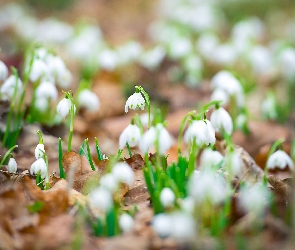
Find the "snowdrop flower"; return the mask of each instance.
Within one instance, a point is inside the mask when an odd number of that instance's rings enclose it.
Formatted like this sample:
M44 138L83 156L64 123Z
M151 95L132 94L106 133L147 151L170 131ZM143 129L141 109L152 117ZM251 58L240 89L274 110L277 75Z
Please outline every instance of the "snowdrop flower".
M261 105L261 108L262 116L266 119L276 120L278 118L277 107L275 96L273 93L268 93L266 97L263 101Z
M178 211L171 214L159 214L155 215L152 221L152 227L154 231L158 234L158 236L163 238L166 237L170 236L178 240L188 240L193 239L196 235L196 226L194 218L189 214L182 212Z
M193 197L192 196L188 196L183 199L182 198L181 205L182 210L186 213L193 214L195 207L195 202Z
M117 52L118 50L118 55L120 60L120 64L124 64L129 63L133 61L139 57L142 51L142 47L140 43L135 41L130 41L118 47Z
M38 59L34 59L30 74L29 79L33 82L37 81L39 79L47 73L47 66L42 60Z
M120 216L119 221L119 225L122 231L125 233L132 231L134 227L134 220L131 215L127 214L128 213L124 213Z
M123 131L120 136L119 141L119 148L122 149L125 147L126 143L128 143L130 147L132 147L136 146L139 142L141 135L140 130L138 126L134 124L129 124Z
M38 144L35 149L35 155L36 159L42 158L43 157L45 153L44 144Z
M215 131L210 121L208 120L194 120L188 128L184 135L184 139L186 143L191 143L194 139L197 145L197 146L201 147L205 144L208 146L210 144L214 145L216 140L215 135Z
M224 91L230 96L234 97L238 105L239 106L243 106L244 102L244 95L242 87L240 83L230 72L224 70L219 72L211 79L211 84L214 90L215 89L220 89Z
M168 132L164 127L163 124L158 123L154 128L154 126L147 130L142 137L139 144L139 147L141 151L147 153L150 147L152 146L156 146L157 141L158 143L159 149L158 149L160 154L163 155L165 154L167 150L169 150L172 144L172 141L170 136Z
M215 89L214 90L211 95L211 100L214 100L221 101L220 105L226 105L228 103L229 99L229 94L224 91L224 90L217 88Z
M119 62L119 58L117 52L113 51L109 49L106 49L101 52L100 53L98 57L98 62L101 67L102 68L109 71L113 71L117 67Z
M113 204L113 198L111 193L107 190L101 187L98 187L94 189L89 193L89 200L92 206L99 210L103 211L101 212L106 212L110 210L112 208Z
M164 238L164 237L168 237L171 233L172 227L176 226L174 224L173 226L171 219L169 215L164 213L160 213L160 214L155 215L152 221L152 226L153 230L157 233L158 236Z
M64 118L70 113L71 105L72 105L71 100L67 98L63 98L58 104L57 106L57 110L58 114L59 114ZM74 107L74 114L76 110L75 104Z
M216 48L219 43L219 41L218 37L214 34L210 34L204 33L206 34L201 34L197 42L197 47L199 52L204 58L208 60L211 59L212 55L212 51Z
M2 81L6 79L8 74L8 69L6 65L0 60L0 81Z
M14 158L10 158L8 164L8 171L11 173L16 173L17 169L17 163L15 159Z
M133 93L127 100L125 106L125 110L126 114L128 112L128 108L136 110L139 109L144 109L146 103L145 100L141 94L142 93Z
M17 80L16 77L13 75L12 75L8 78L7 78L3 84L0 89L0 94L3 95L4 99L8 99L11 100L13 96L15 88L18 90L16 92L17 96L21 94L23 90L23 86L22 81L18 78ZM17 83L17 87L16 85Z
M245 186L241 189L239 198L238 202L240 209L241 209L246 212L253 212L258 215L261 215L265 208L268 204L269 203L270 193L268 189L264 186L260 184L257 183L252 186L247 188Z
M293 80L294 82L295 74L295 49L293 48L287 48L283 50L280 55L280 60L281 68L283 76L287 78L289 80Z
M240 156L236 150L232 151L228 151L225 157L225 163L228 170L233 176L236 176L241 177L243 173L242 172L243 162Z
M164 58L165 56L165 50L162 46L158 45L158 46L142 53L139 59L139 61L143 67L144 67L150 70L153 70L158 67Z
M192 215L183 212L177 211L178 212L173 212L170 216L172 222L171 235L174 238L178 240L191 240L195 238L196 236L196 226L195 221Z
M291 170L294 170L294 164L292 160L289 155L285 152L281 150L279 150L275 152L268 158L266 165L266 168L270 169L274 169L277 167L281 169L285 169L288 165Z
M223 161L224 157L217 151L213 151L213 150L209 148L205 148L202 153L200 159L200 165L205 168L213 168L215 167Z
M119 181L125 183L130 186L133 185L134 179L134 173L130 166L127 163L123 162L118 162L120 163L116 163L112 169L111 173L113 174L117 181Z
M252 65L253 70L258 74L264 74L270 72L273 66L272 62L273 62L272 56L270 51L269 48L261 46L255 46L251 51L249 57L250 61Z
M199 174L195 172L192 175L188 183L188 187L189 195L193 197L197 203L202 203L206 201L207 200L211 202L213 204L217 204L221 202L225 199L226 193L226 184L224 179L219 175L214 172L209 170L204 170L206 171L203 171Z
M211 114L210 119L212 125L216 132L225 132L229 135L231 135L233 131L233 124L232 119L228 112L225 109L221 107L218 107L220 108L216 108Z
M78 102L81 107L85 107L86 108L90 111L95 111L99 109L100 103L98 98L96 94L88 89L83 89L79 94L78 98Z
M222 44L224 45L219 45L215 47L213 52L212 53L213 57L212 55L211 60L212 61L215 63L222 65L232 65L236 60L238 55L237 52L234 47L230 44Z
M58 92L55 85L52 82L44 81L43 82L42 81L38 87L37 86L36 93L36 98L39 99L45 98L46 99L50 99L54 101L56 101L58 96Z
M67 70L66 66L64 62L59 56L55 56L51 54L49 54L46 58L46 62L48 69L49 74L56 78L58 78L58 76L63 75L65 70Z
M65 71L60 72L57 78L57 83L59 87L63 88L67 88L69 87L72 80L72 76L71 72L67 69L63 70Z
M102 187L108 190L112 193L116 192L118 188L118 182L115 176L111 173L108 173L104 175L100 178L99 184L100 182L100 187Z
M148 126L148 113L143 113L145 114L142 114L138 117L140 117L140 120L143 126L146 127ZM153 120L153 116L151 113L150 117L151 121L150 122L154 121Z
M34 106L36 109L43 113L47 111L49 106L48 100L44 98L37 98L35 101Z
M185 38L175 38L170 42L169 47L170 45L169 53L171 57L171 58L176 59L182 58L187 55L189 54L192 49L191 41Z
M173 205L175 201L175 195L173 191L172 190L172 189L165 187L167 188L163 188L160 194L160 198L161 204L165 207L163 208L168 208L172 206L173 206Z
M47 171L47 167L44 159L42 158L38 158L31 166L30 173L32 174L30 175L35 174L37 175L40 171L41 177L41 178L45 178L46 176Z

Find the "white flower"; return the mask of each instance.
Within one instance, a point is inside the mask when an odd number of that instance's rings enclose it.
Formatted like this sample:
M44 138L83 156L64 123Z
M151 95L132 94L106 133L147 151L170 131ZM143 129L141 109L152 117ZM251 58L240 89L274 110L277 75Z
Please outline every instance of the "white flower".
M49 73L52 77L57 78L60 76L62 76L67 69L65 64L63 60L59 57L51 54L47 56L46 61Z
M195 202L193 197L189 196L188 196L183 199L182 198L181 205L182 210L186 213L193 214L193 213L195 209Z
M285 169L288 165L291 170L294 170L294 164L292 160L289 155L285 152L281 150L279 150L275 152L268 158L266 165L267 168L269 169L273 169L277 167L281 169Z
M171 57L171 58L176 59L182 58L190 53L192 49L192 45L189 39L183 38L175 38L171 40L169 46L169 53Z
M141 114L139 117L140 117L140 120L143 126L146 127L148 126L148 113L143 113L145 114ZM153 120L153 116L151 113L150 118L150 122L154 121Z
M0 90L1 95L3 95L5 99L6 98L10 100L12 99L14 93L15 87L16 89L16 96L18 96L23 92L23 88L22 81L18 78L17 80L16 77L13 75L10 76L10 77L6 79L6 80L1 87ZM17 83L17 87L16 85Z
M263 74L267 73L271 71L273 66L273 59L270 51L269 48L262 46L255 46L250 52L249 58L252 65L253 70L258 74Z
M234 97L238 106L243 106L244 104L244 95L242 87L240 83L230 72L224 70L219 72L211 79L211 84L214 90L215 89L220 89L224 91L230 96Z
M236 125L238 129L243 129L247 124L247 120L248 120L246 115L243 113L239 114L236 118Z
M67 69L64 70L58 74L57 79L57 83L59 87L63 88L67 88L69 87L72 80L72 76L71 72Z
M208 168L213 168L215 167L223 161L224 157L217 151L213 151L213 150L209 148L205 148L202 153L200 159L200 163L201 167Z
M40 171L41 177L41 178L45 178L46 176L47 171L47 167L45 162L43 158L40 158L36 160L31 166L30 172L31 174L35 174L37 175Z
M171 236L176 239L179 240L188 240L192 239L196 237L196 226L194 218L189 214L182 212L177 211L171 214L163 214L165 213L155 215L152 221L152 227L154 231L158 234L158 236L163 238L166 237Z
M194 198L197 203L202 203L206 201L207 200L211 202L213 204L217 204L221 202L225 199L226 195L226 184L224 179L219 175L212 171L209 170L205 170L200 173L198 173L194 172L190 178L189 182L188 183L188 190L190 195Z
M265 208L268 204L269 203L270 193L268 189L264 186L260 184L257 183L252 186L248 188L244 187L241 189L238 202L239 206L243 211L248 212L253 212L258 215L261 215Z
M41 98L40 99L44 98L54 100L52 101L56 101L58 96L58 92L55 85L52 82L44 81L43 82L42 81L38 87L37 86L36 93L36 97L37 99Z
M263 101L261 105L261 111L264 118L267 118L272 120L276 120L278 116L277 111L277 106L275 97L273 93L268 93L268 94L264 100Z
M150 129L145 132L140 141L139 147L141 151L147 153L150 147L152 146L156 146L158 140L159 152L162 155L164 155L166 151L170 149L172 142L171 138L167 130L165 129L163 125L159 123L155 126L157 127L150 127Z
M128 108L136 110L137 109L141 109L143 110L145 106L145 100L141 94L142 93L135 93L129 97L126 102L125 106L125 110L126 114L128 112Z
M173 225L170 216L167 214L162 213L160 214L155 215L152 221L152 227L159 237L168 237L171 233Z
M78 98L78 102L81 107L85 107L86 108L90 111L95 111L99 109L100 103L98 98L96 94L88 89L83 89L79 94Z
M221 101L221 105L224 105L228 103L229 99L229 94L224 91L224 90L217 88L212 92L211 96L211 100Z
M134 227L134 219L129 214L125 213L124 213L120 216L119 221L119 225L122 231L125 233L132 231Z
M64 119L70 112L72 103L70 99L66 98L64 98L58 103L57 107L57 111L59 115L60 114ZM75 104L74 107L74 114L76 110Z
M142 53L139 59L140 63L146 68L150 70L152 70L158 67L164 58L165 56L165 50L162 46L158 45L158 46Z
M36 81L46 74L47 70L47 66L42 60L38 59L34 59L30 74L30 76L29 77L32 82L34 82Z
M0 60L0 81L2 81L6 79L8 74L8 69L6 65Z
M111 193L107 190L101 187L98 187L94 189L89 193L89 200L92 205L97 209L101 210L102 212L106 212L110 210L112 208L113 204L113 198Z
M219 132L225 132L229 135L231 135L233 130L233 124L231 116L229 114L224 108L220 107L219 108L214 110L211 114L210 119L212 125L215 130L215 131Z
M15 159L14 158L10 158L8 164L8 171L11 173L16 173L17 169L17 163Z
M173 212L170 216L172 222L171 235L174 238L178 240L191 240L195 238L196 236L196 225L194 217L190 214L184 213L185 212L176 211L178 212Z
M194 120L188 128L184 135L184 139L186 143L191 143L194 139L199 147L203 146L203 144L209 145L210 144L214 145L216 140L215 135L215 131L210 121L208 120Z
M102 68L109 71L113 71L117 66L119 62L119 57L117 53L118 52L113 51L109 49L104 49L98 56L98 63L101 67Z
M287 48L283 50L280 55L280 59L281 69L283 76L289 80L293 80L294 82L295 74L295 49L293 48Z
M101 187L102 187L108 190L112 193L116 192L118 188L118 181L115 176L111 173L108 173L106 174L101 177L99 182Z
M136 125L129 124L123 131L120 136L119 141L119 148L122 149L124 148L127 142L128 142L129 146L132 147L136 146L139 142L141 135L139 127Z
M35 149L35 155L36 159L42 158L43 157L45 153L44 144L38 144Z
M112 173L117 180L118 181L128 184L129 186L133 185L134 179L134 173L130 166L127 163L123 162L118 162L120 163L116 163L112 169L111 173Z
M175 201L175 195L173 191L172 190L172 189L165 187L167 188L163 188L160 194L160 199L161 203L165 208L169 208L169 207L173 206L173 205Z
M243 162L240 156L237 151L233 150L235 151L228 151L225 157L225 163L228 169L232 175L241 177L242 173Z
M43 113L47 111L49 106L48 100L44 98L37 98L35 101L34 105L36 109Z

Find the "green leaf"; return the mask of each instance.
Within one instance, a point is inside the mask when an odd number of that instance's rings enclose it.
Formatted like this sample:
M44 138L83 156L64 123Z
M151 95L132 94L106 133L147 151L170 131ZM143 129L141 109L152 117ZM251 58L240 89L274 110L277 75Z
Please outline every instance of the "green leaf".
M44 204L42 201L38 201L34 202L32 205L28 205L28 207L27 207L29 211L29 212L34 213L38 212L43 208Z

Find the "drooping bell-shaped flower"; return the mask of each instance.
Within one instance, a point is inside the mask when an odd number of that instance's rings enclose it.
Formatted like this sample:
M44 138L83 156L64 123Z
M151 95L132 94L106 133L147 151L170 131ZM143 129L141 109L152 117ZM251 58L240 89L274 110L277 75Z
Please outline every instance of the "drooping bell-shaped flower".
M95 208L102 211L102 212L106 212L110 210L113 206L113 199L112 195L110 191L102 187L98 187L94 189L89 193L89 200L91 205Z
M57 111L59 115L60 114L64 119L70 112L72 103L70 99L66 98L64 98L58 103L57 107ZM75 104L74 107L74 114L76 110Z
M139 142L141 135L140 130L138 126L134 124L129 124L123 131L120 136L119 139L119 148L122 149L125 147L126 143L128 143L130 147L132 147L136 146Z
M147 153L150 148L150 147L155 146L156 148L157 144L158 142L158 148L160 155L164 155L170 148L172 144L172 141L170 136L168 132L165 127L161 124L160 123L155 126L151 127L145 132L140 141L139 147L142 152Z
M212 112L210 118L211 123L216 132L224 132L228 134L229 135L231 135L233 131L233 122L231 117L227 111L224 108L220 107L219 107Z
M120 163L116 163L112 169L111 173L113 174L117 181L125 183L130 186L133 184L134 180L134 173L130 166L127 163L123 162L118 162Z
M35 151L35 155L36 159L42 158L43 157L45 153L44 144L40 144L40 143L36 146Z
M78 102L80 107L83 107L90 111L97 111L99 108L100 104L99 99L96 94L88 89L83 89L79 94L78 98Z
M33 174L38 174L40 171L41 177L41 178L45 178L46 176L47 171L47 167L44 159L42 158L40 158L36 160L31 166L30 173Z
M172 206L173 206L173 205L175 201L175 195L173 191L172 190L172 189L165 187L167 188L163 188L160 194L160 201L163 206L163 207L168 208Z
M132 231L134 227L134 220L131 215L127 214L128 213L124 213L120 216L119 221L119 225L122 231L125 233Z
M139 109L144 109L146 103L145 100L141 94L142 93L133 93L127 100L125 106L125 110L126 114L128 112L128 108L136 110Z
M216 140L215 135L215 131L210 121L208 120L194 120L190 125L184 135L184 139L186 143L191 143L194 139L197 145L197 146L202 147L204 144L208 146L209 144L214 145Z
M268 158L266 165L267 168L269 169L273 169L277 167L281 169L285 169L288 165L291 170L294 170L294 164L292 160L289 155L285 152L281 150L279 150L275 152Z
M6 79L8 74L8 69L6 65L0 60L0 81L2 81Z
M16 173L17 169L17 163L15 159L14 158L10 158L8 164L8 171L11 173Z

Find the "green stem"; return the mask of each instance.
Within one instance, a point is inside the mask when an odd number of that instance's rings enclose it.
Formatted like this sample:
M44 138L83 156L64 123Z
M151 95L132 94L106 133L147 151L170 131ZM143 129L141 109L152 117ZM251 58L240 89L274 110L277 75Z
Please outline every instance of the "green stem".
M58 140L58 144L59 160L59 164L60 178L66 179L66 174L63 167L62 162L63 155L62 148L62 141L60 137Z
M101 151L99 145L98 140L95 136L94 140L95 138L96 149L98 157L99 162L100 161L103 160L103 155Z
M92 158L89 144L88 139L88 137L86 140L87 154L88 157L87 157L90 164L92 170L95 171L96 169L93 162Z
M45 190L50 189L49 180L49 171L48 158L46 154L44 152L44 157L43 155L46 165L46 170L45 185Z
M132 157L132 154L130 146L128 142L126 142L126 145L130 158Z
M190 177L190 176L193 172L195 170L195 166L196 160L198 149L196 142L195 138L194 140L193 138L192 143L189 157L188 170L187 176Z

